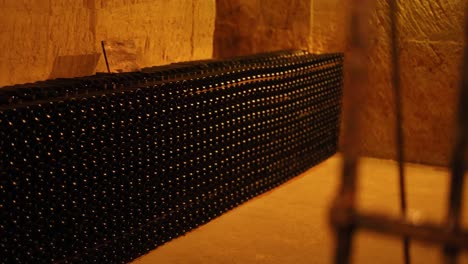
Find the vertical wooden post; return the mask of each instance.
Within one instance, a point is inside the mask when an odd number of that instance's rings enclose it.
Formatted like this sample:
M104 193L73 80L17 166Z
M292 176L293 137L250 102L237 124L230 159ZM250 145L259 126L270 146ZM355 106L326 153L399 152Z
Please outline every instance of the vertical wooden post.
M457 233L460 229L460 223L462 203L464 179L464 173L466 169L465 161L467 160L468 130L468 4L466 4L465 19L465 45L463 61L461 67L461 75L457 125L456 139L452 156L450 189L447 222L447 231L451 233ZM459 252L459 248L448 245L444 246L445 263L457 263L457 257Z
M345 56L345 67L347 71L345 82L344 94L343 117L344 119L342 132L343 136L341 152L343 156L342 175L341 184L335 207L345 214L340 214L343 224L336 225L336 240L337 238L335 257L335 263L340 264L349 263L351 257L352 239L354 231L353 214L355 207L356 178L359 156L359 132L361 115L359 111L365 103L366 96L365 92L368 86L368 56L370 29L369 24L371 11L374 0L350 0L350 7L348 37L347 53Z

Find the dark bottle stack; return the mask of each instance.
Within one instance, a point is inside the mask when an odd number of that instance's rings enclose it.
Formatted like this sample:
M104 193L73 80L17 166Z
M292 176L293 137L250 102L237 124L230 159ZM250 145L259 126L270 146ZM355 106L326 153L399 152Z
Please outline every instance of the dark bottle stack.
M303 51L282 51L223 60L188 62L147 68L139 72L98 75L71 79L59 79L0 88L0 164L2 209L0 254L4 257L1 263L120 263L127 262L183 234L246 201L288 180L327 158L337 150L343 69L343 54L314 55Z

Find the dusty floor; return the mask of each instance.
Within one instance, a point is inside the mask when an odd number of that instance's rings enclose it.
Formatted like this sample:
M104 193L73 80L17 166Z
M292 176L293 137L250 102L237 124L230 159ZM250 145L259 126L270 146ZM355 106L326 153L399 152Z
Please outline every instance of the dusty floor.
M178 238L135 260L135 264L152 263L196 264L240 263L332 263L333 238L328 223L328 215L329 205L337 186L341 156L337 155L287 183L269 192L246 203L182 237ZM407 183L410 214L415 218L424 218L439 222L444 219L448 182L448 172L444 169L408 164L406 168L408 175ZM398 189L396 164L392 161L373 159L362 159L361 170L359 204L361 208L398 215ZM361 232L356 236L353 257L354 263L402 263L401 242L397 239ZM440 252L438 248L414 242L411 249L412 263L441 263ZM468 226L468 217L466 213L468 206L468 194L464 196L464 226ZM458 263L468 263L468 255L464 254Z

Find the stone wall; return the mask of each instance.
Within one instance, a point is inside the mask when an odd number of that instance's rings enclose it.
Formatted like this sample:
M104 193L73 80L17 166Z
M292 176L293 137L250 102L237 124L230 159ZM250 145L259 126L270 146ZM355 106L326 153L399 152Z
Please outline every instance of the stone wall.
M98 40L134 40L136 46L137 64L142 67L164 64L180 61L211 58L212 54L215 13L215 0L171 0L167 1L141 0L118 0L100 0L100 5L96 5L98 18L96 33ZM104 60L101 60L97 70L105 70Z
M287 1L281 0L216 0L217 15L214 39L214 57L221 58L285 49L307 49L310 35L310 0L291 0Z
M446 1L442 0L432 1L399 1L401 5L399 14L401 73L401 81L403 92L403 107L405 145L405 149L408 161L440 165L448 165L450 159L454 136L454 125L457 101L460 67L463 49L463 32L464 0ZM377 10L373 18L375 33L371 38L372 44L369 59L372 71L371 78L371 88L368 94L368 104L365 108L365 123L363 128L364 140L363 145L365 152L369 155L378 157L395 158L394 110L392 89L390 85L389 21L387 1L379 0L377 4Z
M106 71L100 43L102 40L123 41L132 41L135 45L136 63L141 67L163 64L178 61L209 58L212 56L212 46L215 16L215 0L171 0L163 1L141 0L65 0L58 1L40 0L0 0L0 50L0 86L41 80L58 77L69 77L89 75L99 71Z
M72 64L76 60L84 59L82 64L88 64L77 69L69 70L85 74L93 73L92 67L95 63L93 59L96 53L93 32L89 29L93 28L92 19L93 15L83 1L68 0L60 1L39 0L35 1L21 0L2 0L0 4L1 15L0 20L0 86L10 84L46 79L50 76L54 67L54 62Z
M458 98L460 67L463 51L463 25L465 0L445 1L440 0L436 1L404 1L405 5L401 9L400 19L401 23L401 46L402 84L404 103L406 150L408 158L413 161L441 165L448 164L453 144L455 116ZM370 153L387 156L393 154L383 149L379 149L368 144ZM388 91L388 85L384 85L386 79L374 80L382 85L382 91ZM378 109L377 101L388 97L382 92L374 102L374 108ZM386 5L380 4L380 17L382 17L382 11L388 9ZM374 57L373 65L379 65L378 56ZM369 128L376 118L370 116ZM385 139L386 144L392 143L388 135ZM382 110L382 116L393 117ZM383 19L379 19L380 23L385 23ZM376 144L378 138L374 138Z
M438 165L449 165L454 136L454 126L458 92L460 65L463 49L463 25L465 0L444 0L428 1L410 0L400 2L399 15L401 74L403 94L403 107L405 146L406 156L408 161ZM371 48L368 60L371 66L371 87L368 92L367 105L363 106L364 118L363 135L361 144L366 155L385 158L395 158L395 126L394 101L391 84L389 33L390 31L388 0L377 0L372 22L374 33L370 36ZM315 40L308 46L312 52L323 52L343 50L347 52L345 42L347 1L337 0L313 0L313 27L311 33Z

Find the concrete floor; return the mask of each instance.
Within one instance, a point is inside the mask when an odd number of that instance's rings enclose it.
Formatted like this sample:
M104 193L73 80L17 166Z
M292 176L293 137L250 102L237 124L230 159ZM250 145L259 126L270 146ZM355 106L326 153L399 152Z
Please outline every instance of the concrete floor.
M248 263L332 263L334 242L328 222L328 213L330 202L337 188L341 156L337 155L279 187L246 203L182 237L178 238L135 260L134 264L159 263L189 264ZM441 223L444 219L447 200L448 173L446 169L410 164L406 165L407 175L409 211L412 218L433 220ZM358 201L360 208L394 215L398 215L398 190L396 164L391 161L365 158L361 163ZM353 263L402 263L401 240L367 232L359 232L356 237L353 255ZM440 250L436 247L414 242L411 248L412 263L441 263ZM467 207L468 195L464 195L464 226L468 227ZM464 254L458 263L468 263L468 255Z

